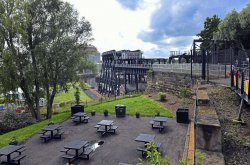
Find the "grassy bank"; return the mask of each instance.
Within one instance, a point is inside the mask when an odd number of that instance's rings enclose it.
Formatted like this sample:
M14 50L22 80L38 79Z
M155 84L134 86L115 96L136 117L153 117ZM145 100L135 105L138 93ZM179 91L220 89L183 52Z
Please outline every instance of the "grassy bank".
M74 97L76 90L73 88L71 88L68 92L64 92L56 95L55 98L54 102L56 103L69 102L75 102L75 95ZM87 101L88 102L92 100L92 99L87 96L81 89L80 91L80 102L84 102L83 103Z
M135 115L136 112L138 112L143 116L154 116L157 110L158 111L159 111L161 115L162 116L173 117L173 116L172 112L164 107L158 103L149 99L142 95L140 96L139 96L110 101L98 104L85 108L85 111L88 112L94 111L98 113L103 113L103 110L106 109L110 112L108 113L114 114L115 112L115 105L121 104L126 105L126 114L131 115Z

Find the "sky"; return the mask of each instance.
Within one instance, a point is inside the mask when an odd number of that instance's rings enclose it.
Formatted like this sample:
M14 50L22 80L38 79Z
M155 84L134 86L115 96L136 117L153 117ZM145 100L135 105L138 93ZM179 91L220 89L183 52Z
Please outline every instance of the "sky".
M197 38L196 35L198 33L203 29L203 25L206 17L211 17L215 14L219 16L222 20L226 14L234 9L238 11L250 4L250 0L63 0L72 4L78 11L80 16L84 17L91 23L93 31L92 31L94 40L91 44L97 47L100 53L114 49L117 50L141 50L145 58L164 58L168 57L171 51L187 51L191 49L193 39Z

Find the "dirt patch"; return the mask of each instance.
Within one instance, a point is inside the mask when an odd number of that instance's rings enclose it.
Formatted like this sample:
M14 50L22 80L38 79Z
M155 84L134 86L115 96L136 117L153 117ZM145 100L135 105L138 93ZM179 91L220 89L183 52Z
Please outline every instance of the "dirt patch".
M166 93L166 101L159 101L159 98L158 93L153 93L147 96L149 97L149 98L159 103L168 109L171 110L175 118L176 114L176 110L179 108L183 108L184 106L188 108L189 108L189 115L191 119L193 116L193 109L195 101L192 97L192 95L190 98L186 99L186 105L184 105L183 99L182 99L179 97L170 93Z
M222 132L222 151L225 157L225 161L227 165L250 165L250 160L249 158L250 154L250 106L246 106L242 115L242 119L246 122L246 125L237 124L232 121L237 118L240 102L240 98L229 88L217 86L212 86L207 89L211 104L215 108L219 118L221 124Z

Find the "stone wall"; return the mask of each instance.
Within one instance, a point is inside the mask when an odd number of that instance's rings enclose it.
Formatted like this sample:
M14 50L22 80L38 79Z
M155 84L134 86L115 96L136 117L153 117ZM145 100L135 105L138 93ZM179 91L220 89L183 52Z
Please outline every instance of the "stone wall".
M169 92L174 94L178 94L180 89L184 87L191 87L192 83L191 79L190 74L181 73L163 72L154 71L152 72L148 72L147 81L146 93L159 92Z

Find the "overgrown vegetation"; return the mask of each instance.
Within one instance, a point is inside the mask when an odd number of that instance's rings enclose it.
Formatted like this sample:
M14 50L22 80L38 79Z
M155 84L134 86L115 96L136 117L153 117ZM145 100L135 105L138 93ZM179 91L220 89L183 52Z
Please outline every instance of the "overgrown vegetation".
M161 156L160 152L158 152L156 147L155 142L151 141L153 142L150 142L146 144L145 143L147 151L146 153L147 157L146 155L147 160L146 165L170 165L171 163L171 162L170 158L166 156L164 157ZM139 164L138 162L137 165L143 165L142 160Z
M75 98L74 96L75 90L74 88L70 88L67 92L63 92L56 95L55 98L55 103L66 103L64 104L68 103L71 104L69 103L73 103L75 102ZM81 102L85 103L86 101L89 102L91 101L91 97L90 99L82 90L79 90L80 94L80 102Z
M21 143L25 141L31 137L39 132L43 128L51 121L53 121L53 123L60 123L64 121L70 117L70 113L69 112L65 112L57 115L53 115L52 119L49 121L50 120L45 120L40 122L36 124L31 125L24 128L19 129L11 132L0 135L0 148L1 148L9 144L10 140L14 137L16 137L16 141L17 139L18 143Z
M159 92L158 94L160 102L161 101L165 101L166 99L166 93L162 92Z
M26 113L20 113L10 112L6 112L4 115L3 119L0 123L0 134L1 134L14 130L25 127L29 125L34 124L35 122L31 116L30 114Z
M203 153L202 154L200 150L196 150L195 153L195 164L198 165L203 165L205 162L205 155Z
M180 89L179 97L180 96L182 98L183 102L183 106L186 107L187 103L186 99L190 97L191 97L192 93L192 91L188 88L184 87Z

